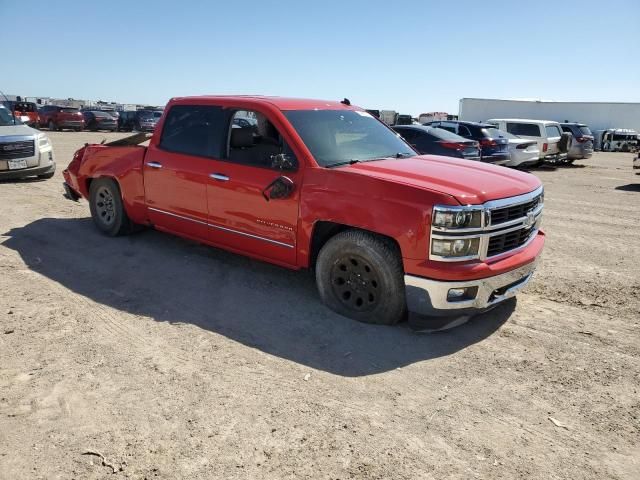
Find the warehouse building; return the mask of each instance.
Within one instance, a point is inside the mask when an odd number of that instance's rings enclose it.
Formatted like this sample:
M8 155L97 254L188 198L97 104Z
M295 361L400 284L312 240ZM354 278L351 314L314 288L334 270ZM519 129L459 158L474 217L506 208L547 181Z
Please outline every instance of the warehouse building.
M614 128L622 128L640 131L640 103L596 102L561 102L537 100L506 100L496 99L462 98L459 103L459 119L467 121L482 121L493 118L520 118L544 120L552 120L560 122L579 122L587 124L592 130Z

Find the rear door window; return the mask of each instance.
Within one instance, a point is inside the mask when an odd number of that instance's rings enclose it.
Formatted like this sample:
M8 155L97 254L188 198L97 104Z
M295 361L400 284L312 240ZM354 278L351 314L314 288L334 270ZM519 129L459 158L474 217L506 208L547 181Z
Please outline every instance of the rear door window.
M455 123L447 122L441 122L438 126L438 127L451 132L453 133L457 133L457 126Z
M407 142L412 142L412 140L416 138L417 134L416 130L410 129L397 129L396 132L402 136Z
M540 128L537 124L523 123L517 123L507 122L506 127L508 132L518 136L522 136L541 137L541 133Z
M458 135L468 138L469 138L472 136L471 132L467 126L459 124L458 127Z
M545 128L547 137L558 137L562 135L562 133L557 125L547 125Z
M217 106L187 105L177 105L172 107L167 116L160 141L159 148L172 152L205 157L222 158L226 126L225 114L222 108Z

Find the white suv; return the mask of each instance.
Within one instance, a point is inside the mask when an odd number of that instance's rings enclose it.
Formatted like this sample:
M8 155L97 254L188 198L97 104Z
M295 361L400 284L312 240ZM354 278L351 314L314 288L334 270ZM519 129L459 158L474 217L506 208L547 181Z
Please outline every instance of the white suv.
M567 160L568 151L571 146L571 135L563 134L560 123L553 121L525 119L491 119L484 122L494 125L499 129L505 131L522 138L535 140L538 144L541 161L563 162Z

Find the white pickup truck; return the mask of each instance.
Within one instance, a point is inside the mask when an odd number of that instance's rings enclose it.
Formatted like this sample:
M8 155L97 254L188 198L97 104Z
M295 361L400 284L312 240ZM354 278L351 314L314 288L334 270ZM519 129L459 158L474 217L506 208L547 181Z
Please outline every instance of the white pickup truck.
M559 162L566 162L568 157L568 152L571 146L572 138L572 134L564 134L559 123L554 121L526 119L491 119L484 122L496 126L494 127L525 139L535 140L538 144L539 154L540 161Z
M0 106L0 180L9 179L18 179L33 176L44 179L53 177L56 167L52 146L46 134L24 124L3 106Z

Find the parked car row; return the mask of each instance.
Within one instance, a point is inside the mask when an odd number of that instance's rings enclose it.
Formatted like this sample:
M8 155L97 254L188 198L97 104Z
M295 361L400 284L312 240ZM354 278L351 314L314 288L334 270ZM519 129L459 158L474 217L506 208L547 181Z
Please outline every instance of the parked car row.
M394 125L394 130L399 134L420 153L459 157L512 167L524 167L538 165L545 162L560 163L572 163L578 159L589 158L593 152L593 136L587 125L576 123L560 123L552 121L521 119L490 119L482 123L452 120L432 121L421 125ZM473 151L474 145L477 151Z
M46 105L39 108L34 102L8 101L2 101L2 105L24 124L38 128L46 128L51 131L72 130L76 131L87 130L95 131L99 130L116 131L153 131L162 112L158 110L145 109L141 110L120 112L113 110L87 109L80 110L74 107L51 105Z

